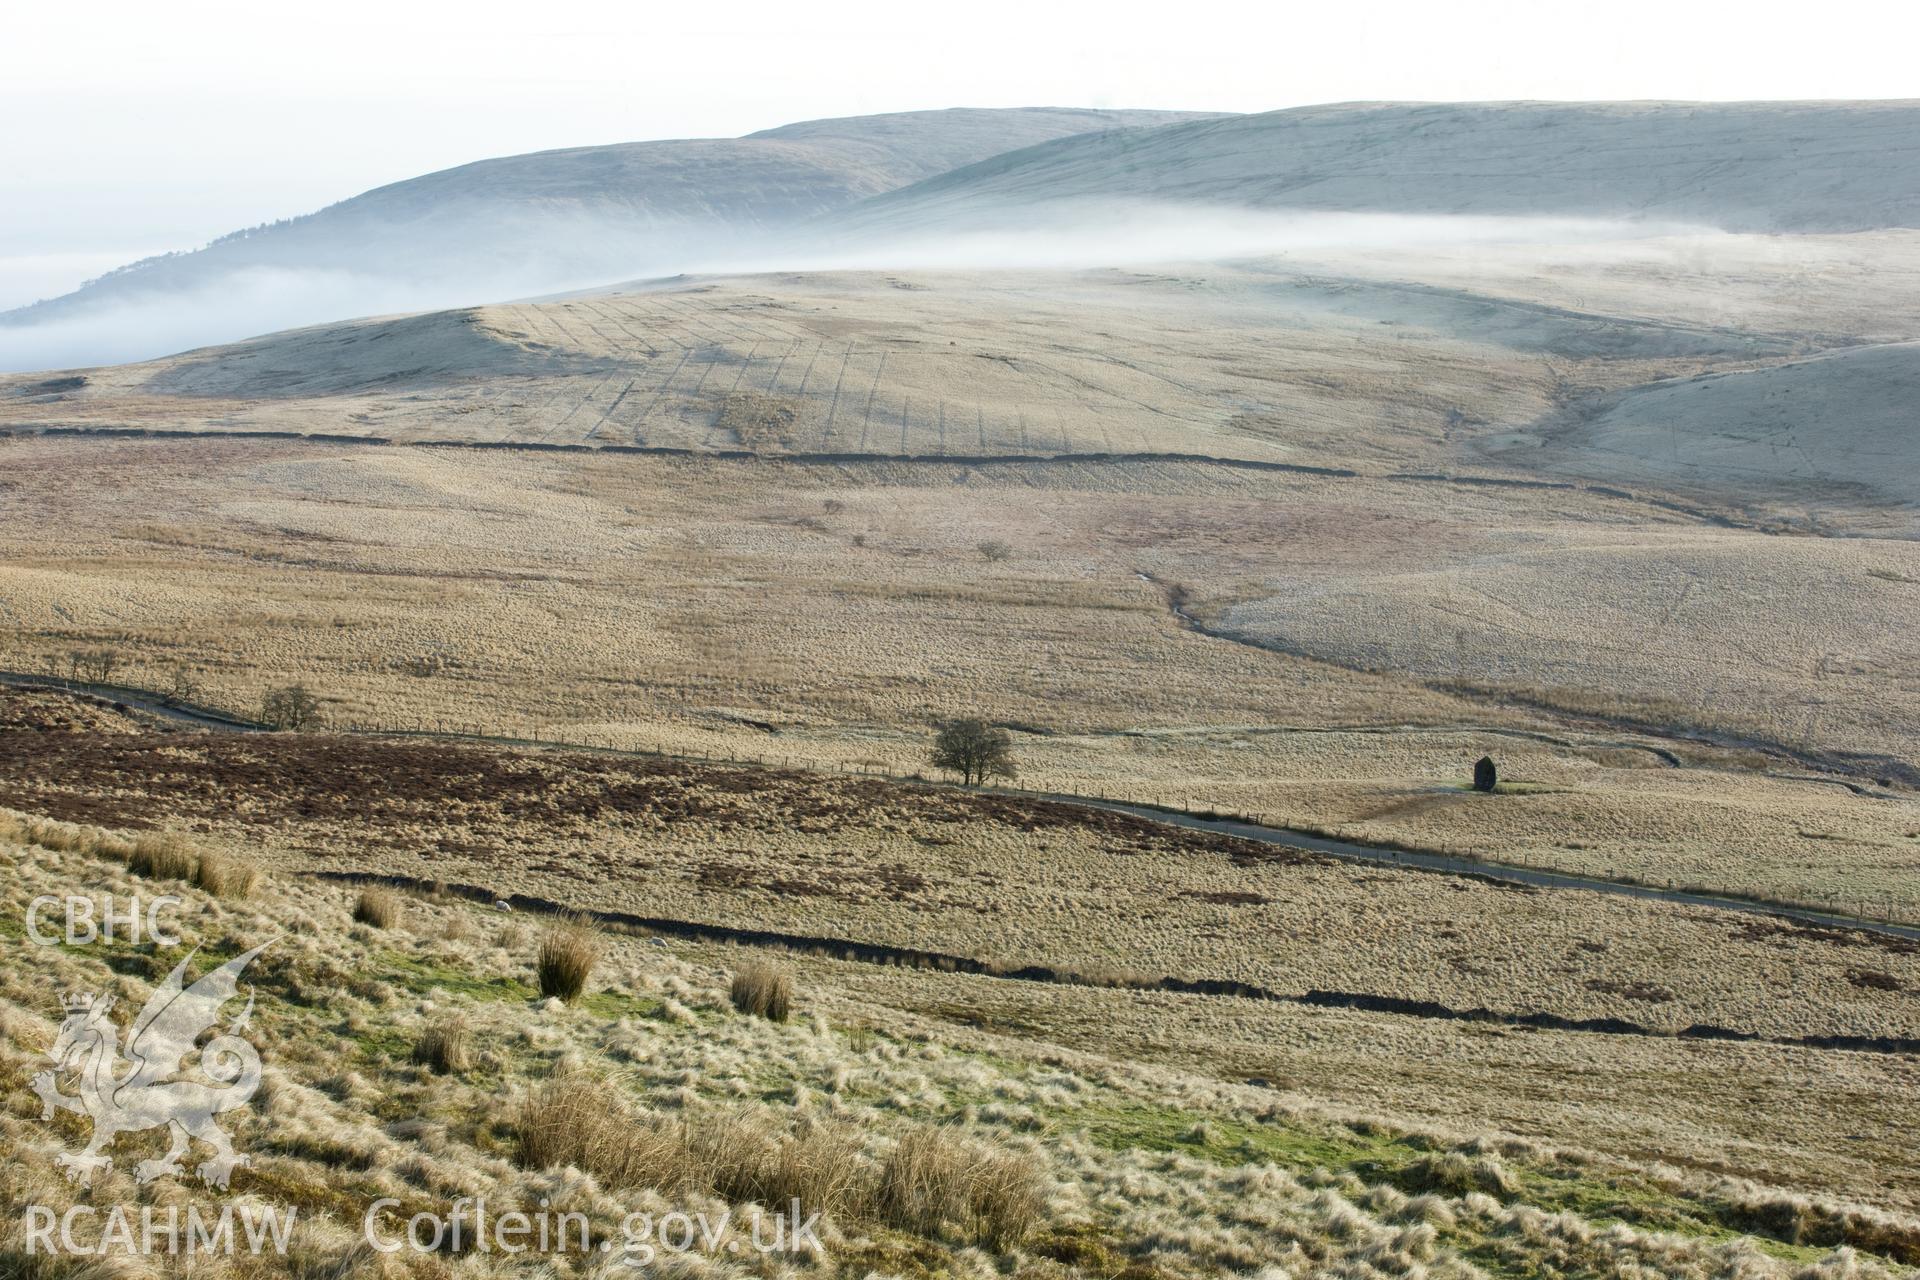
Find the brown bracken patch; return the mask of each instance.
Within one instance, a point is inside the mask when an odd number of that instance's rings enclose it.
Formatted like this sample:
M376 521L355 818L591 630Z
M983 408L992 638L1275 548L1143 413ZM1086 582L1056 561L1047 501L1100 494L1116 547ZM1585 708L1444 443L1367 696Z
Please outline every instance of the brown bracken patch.
M1027 833L1080 828L1131 851L1224 855L1240 866L1319 863L1317 856L1208 832L1176 829L1122 813L1037 799L957 791L891 780L560 750L538 751L436 740L349 735L198 732L41 732L24 724L59 723L66 695L0 692L0 704L21 727L0 730L0 804L62 819L133 830L209 820L278 834L310 827L353 831L363 843L456 856L510 850L531 831L582 837L609 824L639 831L689 824L752 844L751 836L908 830L915 824L997 824ZM929 885L904 865L859 871L787 868L784 879L753 878L759 888L784 895L865 900L919 896ZM603 858L585 846L555 871L590 877ZM701 871L703 881L733 874L716 863Z

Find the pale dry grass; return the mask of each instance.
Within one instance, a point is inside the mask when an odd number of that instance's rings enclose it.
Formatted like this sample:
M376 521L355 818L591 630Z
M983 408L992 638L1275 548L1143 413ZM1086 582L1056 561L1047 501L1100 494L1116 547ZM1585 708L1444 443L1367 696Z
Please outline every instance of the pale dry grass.
M131 838L97 827L45 818L10 809L0 809L0 841L37 847L58 852L74 852L128 861L134 846Z
M465 1073L473 1064L472 1028L465 1019L456 1015L431 1024L420 1036L413 1051L413 1060L443 1075Z
M541 937L536 964L538 985L542 995L570 1002L577 1000L585 992L600 954L602 944L585 920L567 920L551 926Z
M1543 1031L1522 1033L1439 1020L1075 987L1040 986L904 969L875 969L800 961L810 985L833 980L850 994L925 1015L945 1028L982 1027L1041 1045L1072 1044L1102 1056L1121 1055L1234 1082L1253 1081L1272 1107L1336 1104L1349 1119L1418 1114L1463 1132L1494 1130L1603 1150L1661 1151L1673 1165L1719 1169L1755 1181L1832 1189L1879 1202L1920 1208L1920 1176L1901 1153L1906 1097L1920 1082L1912 1060L1896 1055L1825 1053L1761 1045L1702 1045L1663 1037L1626 1037ZM1847 1097L1845 1108L1829 1109L1820 1099Z
M253 896L262 883L259 869L236 857L203 849L198 855L191 882L217 898L245 899Z
M792 974L784 967L761 960L743 962L732 976L729 995L732 1005L739 1012L777 1022L786 1022L791 1014L793 999Z
M192 880L199 864L199 855L183 836L175 832L141 832L134 837L127 861L130 869L139 875L157 879Z
M1866 1280L1893 1274L1875 1250L1907 1250L1917 1223L1825 1197L1754 1186L1721 1188L1700 1177L1493 1136L1478 1141L1440 1129L1406 1137L1386 1118L1350 1128L1299 1098L1121 1056L985 1036L899 1006L840 995L840 977L919 982L986 1013L978 979L809 961L808 985L836 1023L887 1025L858 1055L831 1028L717 1016L728 1000L717 949L682 960L635 938L608 937L606 964L633 991L677 992L690 1008L690 1025L648 1017L645 1002L561 1011L471 980L491 973L533 990L530 958L499 949L485 927L460 940L401 935L363 940L347 927L351 904L326 888L290 876L266 900L220 902L187 885L184 918L224 930L195 940L285 937L285 956L253 977L269 1086L231 1122L255 1167L236 1175L236 1190L264 1202L328 1203L350 1224L376 1195L558 1203L612 1236L636 1204L656 1213L725 1201L750 1206L786 1193L830 1204L827 1265L863 1273L890 1265L869 1250L887 1161L909 1204L938 1206L937 1234L895 1236L940 1269L983 1280L1046 1259L1064 1275L1110 1275L1134 1266L1179 1280L1275 1266L1307 1280L1388 1274L1472 1275L1462 1250L1519 1274L1541 1269L1783 1280L1824 1260ZM52 1028L45 990L92 989L114 978L106 956L55 948L34 971L0 970L0 1137L15 1155L0 1178L0 1261L18 1263L20 1204L72 1205L77 1194L50 1162L67 1137L40 1126L23 1087ZM116 860L10 845L7 905L60 884L119 890L127 873ZM1681 1233L1603 1225L1528 1199L1533 1186L1625 1189L1687 1225ZM441 1019L458 1014L500 1048L484 1082L418 1070L409 1049ZM1477 1191L1406 1196L1391 1183L1441 1152L1511 1170L1518 1195L1504 1203ZM307 1274L356 1265L352 1229L303 1216L294 1262L259 1274ZM1706 1227L1701 1216L1743 1213L1784 1258ZM406 1253L388 1263L390 1274L444 1280L443 1259ZM686 1276L731 1274L725 1235L716 1253L674 1260ZM1031 988L1068 1014L1080 998L1134 1004L1126 993ZM541 1259L555 1277L593 1276L600 1258L570 1254ZM1742 1046L1697 1046L1665 1061L1684 1075L1702 1055L1746 1055ZM218 1203L191 1183L167 1183L169 1203ZM192 1276L254 1280L217 1259L199 1259ZM125 1160L95 1195L133 1194ZM1845 1264L1826 1241L1852 1240L1864 1252ZM501 1115L501 1093L528 1098L528 1110ZM137 1005L146 985L125 975L124 997ZM418 992L431 1001L382 997L382 987ZM775 1108L750 1100L770 1087L781 1095ZM1102 1018L1124 1040L1127 1015ZM1192 1044L1202 1054L1221 1041L1217 1032ZM1085 1047L1103 1040L1061 1027ZM189 1274L160 1259L161 1276ZM450 903L481 919L487 908Z
M378 886L370 886L362 889L356 897L352 915L355 921L379 929L392 929L398 927L404 914L404 900L399 893L389 888Z
M1888 637L1904 634L1912 591L1872 571L1920 575L1902 541L1786 538L1697 526L1672 513L1592 496L1235 473L1166 462L980 470L956 485L952 467L899 463L856 470L648 459L430 455L244 445L27 443L26 483L113 489L115 505L79 517L111 552L77 565L37 560L24 532L14 536L19 568L0 570L23 624L20 665L61 649L76 626L137 655L125 678L160 687L177 660L209 671L206 698L249 715L263 688L299 679L326 693L339 723L456 730L827 767L924 770L930 723L964 714L1015 725L1021 779L1033 787L1186 803L1405 843L1439 843L1503 859L1761 896L1920 913L1920 819L1910 795L1885 804L1778 775L1811 773L1809 763L1747 750L1718 750L1506 704L1508 699L1783 743L1845 765L1857 780L1903 775L1910 694ZM1505 774L1553 783L1521 804L1467 809L1422 804L1481 754L1494 754ZM1190 610L1280 654L1184 631L1146 574L1186 589ZM206 486L253 493L244 521L208 522ZM478 549L497 546L545 583L537 604ZM982 565L972 545L993 536L1030 550L1006 565ZM425 652L445 659L428 680L380 660ZM175 532L161 536L132 516L144 507ZM420 509L443 513L431 540L419 534ZM1689 767L1669 769L1654 749L1678 752Z

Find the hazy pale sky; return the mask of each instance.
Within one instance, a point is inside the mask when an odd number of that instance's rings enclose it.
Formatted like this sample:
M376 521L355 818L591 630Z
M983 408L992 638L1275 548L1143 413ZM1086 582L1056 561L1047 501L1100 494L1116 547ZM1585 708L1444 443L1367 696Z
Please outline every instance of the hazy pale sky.
M1500 0L1379 0L1337 4L988 0L941 6L883 2L668 4L613 0L535 5L477 0L452 5L360 0L297 7L215 0L97 0L89 5L12 5L0 44L0 308L60 292L107 267L166 248L190 248L233 228L307 211L379 184L484 157L546 148L667 137L732 135L806 118L953 106L1087 105L1256 111L1352 99L1878 98L1920 96L1920 5L1622 0L1591 6Z

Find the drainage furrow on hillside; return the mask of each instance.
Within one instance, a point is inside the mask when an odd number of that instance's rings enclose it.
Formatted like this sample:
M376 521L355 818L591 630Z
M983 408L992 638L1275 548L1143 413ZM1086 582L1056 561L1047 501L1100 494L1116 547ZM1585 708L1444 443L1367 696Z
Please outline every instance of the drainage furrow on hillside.
M1323 1009L1342 1009L1437 1020L1464 1021L1552 1031L1768 1044L1784 1047L1894 1054L1920 1054L1920 1038L1837 1035L1776 1038L1702 1022L1670 1031L1616 1018L1570 1018L1548 1012L1515 1013L1482 1007L1461 1009L1435 1002L1367 993L1311 989L1303 993L1286 993L1238 980L1177 977L1133 978L1090 977L1071 970L1039 965L1008 968L959 954L837 938L704 923L611 910L587 909L528 894L499 895L482 886L355 871L309 871L302 874L314 879L344 884L374 884L504 905L516 911L586 917L601 924L694 941L776 949L886 966L983 976L1002 980L1251 1000Z

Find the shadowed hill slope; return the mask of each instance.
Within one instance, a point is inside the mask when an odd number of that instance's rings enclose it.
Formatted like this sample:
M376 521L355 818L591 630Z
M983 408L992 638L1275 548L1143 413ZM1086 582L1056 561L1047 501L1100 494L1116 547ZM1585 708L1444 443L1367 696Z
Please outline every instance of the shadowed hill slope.
M1569 426L1544 432L1547 442L1569 450L1563 465L1582 474L1688 488L1741 484L1805 494L1848 492L1902 504L1920 503L1920 426L1913 407L1920 402L1920 344L1904 343L1860 348L1768 368L1663 382L1630 393Z
M1341 104L1168 125L1153 130L1054 141L982 162L875 199L858 214L862 225L929 226L978 218L999 206L1090 200L1192 201L1270 208L1439 214L1594 216L1696 222L1752 231L1848 231L1920 224L1920 102L1628 103Z

